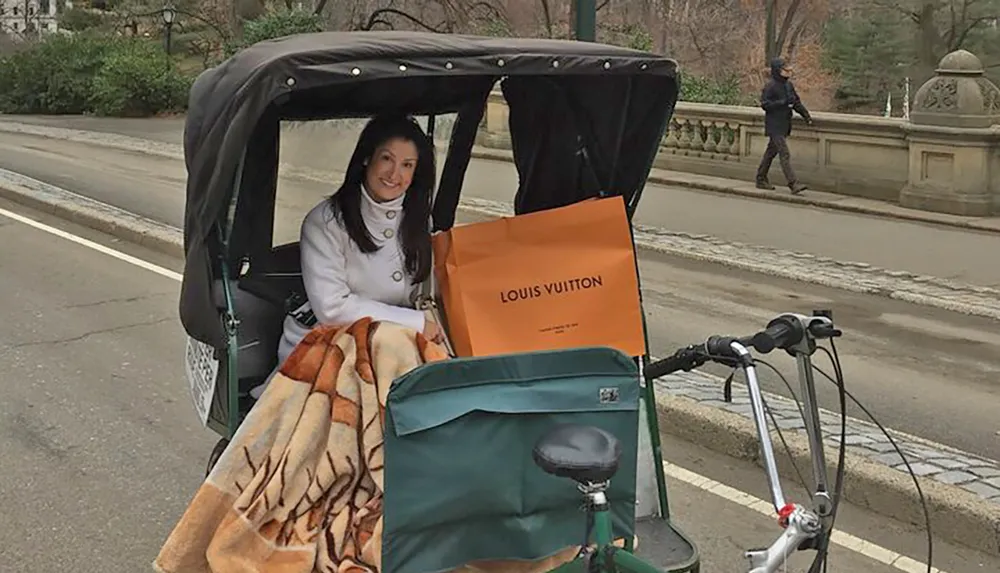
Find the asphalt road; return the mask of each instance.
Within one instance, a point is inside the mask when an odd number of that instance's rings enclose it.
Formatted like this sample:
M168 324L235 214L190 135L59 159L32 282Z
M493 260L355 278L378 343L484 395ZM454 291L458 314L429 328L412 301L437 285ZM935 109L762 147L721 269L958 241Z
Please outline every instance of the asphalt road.
M704 192L672 186L646 185L636 221L677 231L711 235L725 240L820 255L839 260L865 262L875 266L950 279L983 286L1000 286L1000 265L985 263L984 257L1000 251L1000 235L876 217ZM344 169L363 124L355 119L325 123L293 124L282 133L282 160L314 170L331 171ZM182 144L183 118L143 119L122 119L87 117L17 117L13 121L123 135L178 145ZM0 132L0 166L29 175L53 171L42 163L63 152L76 159L81 153L61 144ZM466 175L463 192L473 196L509 202L518 184L513 166L505 162L473 161ZM144 170L155 174L150 186L138 181L142 201L154 204L169 201L161 196L162 175L183 181L183 168L145 170L146 162L132 157L128 163L135 166L132 175L139 175ZM122 157L101 159L105 153L95 147L75 145L94 155L96 165L124 167ZM447 132L439 128L438 149L445 149ZM180 210L169 211L179 216Z
M805 312L820 308L832 309L846 336L838 343L849 388L886 426L1000 460L1000 350L1000 330L996 322L883 298L810 285L679 258L643 253L640 265L645 292L653 354L661 355L716 333L740 334L756 331L775 315L788 311ZM115 205L165 223L181 226L185 172L181 161L70 142L0 133L0 166ZM669 189L663 193L679 193L664 210L664 226L709 233L719 230L719 213L730 208L731 234L766 226L736 224L743 203L781 215L786 208L802 213L795 220L812 225L800 242L831 232L854 236L849 230L879 224L886 228L883 244L895 243L908 236L911 227L923 233L928 243L954 236L952 243L942 243L937 251L919 244L897 250L904 257L886 266L893 269L905 267L907 258L915 256L939 276L960 274L984 284L1000 273L1000 265L983 264L983 253L1000 253L1000 237L752 200L727 198ZM332 192L334 186L286 176L279 182L276 242L296 240L300 219L320 198ZM467 176L466 185L471 195L493 199L509 190L510 165L477 161ZM856 243L850 259L861 260L882 247L870 240L868 247ZM761 372L766 389L788 395L784 386L770 371ZM840 408L832 387L822 387L821 404L834 412ZM785 356L771 357L795 385L793 364ZM977 249L975 265L966 262L962 249ZM654 203L661 187L646 191L647 200ZM162 131L162 139L174 137L173 131ZM864 417L852 406L850 415ZM811 246L830 245L809 240Z
M10 219L0 211L0 317L0 362L5 368L0 384L4 397L0 404L0 505L7 517L0 526L0 571L23 573L133 573L146 570L202 479L205 459L217 436L199 426L183 380L183 333L176 317L177 281ZM740 571L745 566L742 550L768 543L778 531L772 520L701 488L670 479L673 516L698 543L703 555L703 571ZM705 452L665 436L671 462L762 498L767 487L759 469ZM839 522L841 530L919 560L925 558L920 531L845 505ZM180 262L2 201L0 208L17 212L175 271L180 270ZM940 542L935 545L935 565L952 573L1000 571L1000 560ZM839 546L833 548L830 571L836 573L901 571ZM644 539L646 555L656 561L654 539Z

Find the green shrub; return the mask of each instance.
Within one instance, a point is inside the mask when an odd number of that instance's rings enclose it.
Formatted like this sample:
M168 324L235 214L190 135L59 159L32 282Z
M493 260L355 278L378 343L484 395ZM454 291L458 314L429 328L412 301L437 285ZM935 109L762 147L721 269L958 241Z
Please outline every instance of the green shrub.
M683 101L724 105L745 105L748 100L741 90L739 78L735 76L727 76L719 79L683 74L680 75L681 88L679 99Z
M621 25L599 23L598 27L599 41L604 41L614 45L622 46L627 48L644 51L653 51L654 47L653 39L643 26L631 24Z
M59 28L66 31L78 32L105 26L109 22L110 18L104 13L99 11L74 7L61 12L58 18Z
M18 114L74 114L95 113L111 115L149 114L183 108L190 81L183 76L158 44L143 39L106 36L85 32L73 35L52 34L11 55L0 58L0 112Z
M192 81L180 73L171 58L156 44L143 41L134 41L126 43L109 55L92 81L91 102L93 112L99 115L130 116L146 116L158 113L183 110Z
M227 44L225 50L228 57L242 49L262 41L303 33L311 33L323 31L323 21L321 16L305 10L287 9L282 9L267 13L245 23L242 41Z
M77 114L87 112L92 80L113 46L101 37L82 34L70 36L56 34L47 37L28 48L0 59L0 111L7 113L32 113Z

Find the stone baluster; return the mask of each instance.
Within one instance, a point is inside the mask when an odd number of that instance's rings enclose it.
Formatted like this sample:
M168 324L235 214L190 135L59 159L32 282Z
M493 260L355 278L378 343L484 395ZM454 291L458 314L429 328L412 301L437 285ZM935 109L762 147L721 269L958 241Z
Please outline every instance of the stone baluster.
M670 152L673 153L677 147L679 139L679 127L675 118L671 118L669 123L661 146Z
M737 159L740 157L741 137L741 125L736 122L726 122L726 125L729 137L728 144L727 153Z
M677 121L678 129L677 134L678 136L677 147L684 155L690 146L690 126L688 120L679 117Z
M688 119L687 121L689 138L688 147L688 155L697 156L701 154L702 148L702 138L700 122L696 119Z
M725 159L729 152L729 131L727 122L720 120L716 122L715 128L716 136L716 158Z
M727 122L728 141L727 156L730 159L738 160L740 156L740 152L742 139L742 125L737 122Z
M711 120L703 119L698 121L699 127L698 132L702 134L701 149L706 155L711 156L715 151L715 123Z
M687 127L688 141L687 143L688 155L695 156L700 155L701 147L701 139L700 126L698 120L694 119L687 119Z

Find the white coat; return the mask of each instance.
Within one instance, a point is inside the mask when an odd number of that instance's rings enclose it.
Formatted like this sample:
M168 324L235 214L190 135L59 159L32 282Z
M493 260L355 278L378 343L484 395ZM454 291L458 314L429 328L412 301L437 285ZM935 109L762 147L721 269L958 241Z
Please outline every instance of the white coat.
M412 307L417 287L405 268L405 261L398 235L404 196L389 202L380 203L373 200L367 191L362 189L361 211L363 219L379 250L370 254L363 253L350 238L342 224L334 215L327 198L316 206L304 217L300 234L301 268L307 303L285 318L283 334L278 349L278 368L283 363L310 329L295 319L292 315L311 309L319 324L348 324L366 316L378 321L394 322L422 332L425 325L425 313ZM263 391L266 383L251 391L255 398Z

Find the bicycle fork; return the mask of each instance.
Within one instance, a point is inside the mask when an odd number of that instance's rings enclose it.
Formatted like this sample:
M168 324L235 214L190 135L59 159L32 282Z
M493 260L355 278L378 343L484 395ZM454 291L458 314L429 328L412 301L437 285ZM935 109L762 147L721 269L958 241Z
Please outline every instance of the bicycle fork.
M828 489L828 478L811 359L811 355L815 350L815 340L809 329L817 322L824 322L830 319L813 316L785 315L799 320L804 334L801 340L789 349L796 359L804 410L804 419L812 461L815 487L812 502L815 512L799 505L787 503L782 490L772 443L768 429L763 400L752 357L748 349L738 342L732 342L731 347L738 356L744 367L755 425L761 446L764 465L773 503L779 517L779 524L786 530L769 548L747 551L745 555L750 560L750 573L768 573L774 571L809 540L815 541L828 530L832 507L832 502Z

